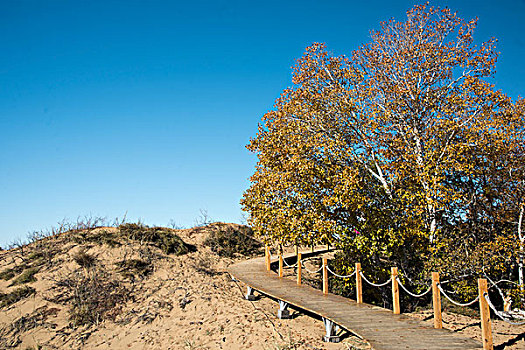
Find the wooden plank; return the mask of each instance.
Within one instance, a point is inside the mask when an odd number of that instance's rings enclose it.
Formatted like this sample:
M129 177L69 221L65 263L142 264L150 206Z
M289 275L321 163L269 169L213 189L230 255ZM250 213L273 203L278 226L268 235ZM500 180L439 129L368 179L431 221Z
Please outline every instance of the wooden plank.
M392 311L364 303L359 304L355 301L332 294L325 294L321 291L305 285L298 285L297 281L285 278L279 278L277 274L266 271L265 258L257 258L231 265L227 270L231 275L263 294L273 298L287 302L290 306L310 312L333 321L341 327L355 334L368 341L374 349L382 350L397 349L482 349L481 343L446 330L429 327L416 320L403 315L393 315Z

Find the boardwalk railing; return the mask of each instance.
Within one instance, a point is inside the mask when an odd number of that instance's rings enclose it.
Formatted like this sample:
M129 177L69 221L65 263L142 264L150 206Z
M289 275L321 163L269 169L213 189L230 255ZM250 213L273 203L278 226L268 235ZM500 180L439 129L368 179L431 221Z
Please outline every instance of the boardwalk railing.
M399 286L409 295L415 298L420 298L426 295L432 291L432 298L434 321L434 328L442 329L441 301L441 294L454 305L466 307L478 302L480 311L482 337L483 349L492 350L493 348L492 328L490 314L490 309L492 309L495 315L507 323L514 325L521 325L525 324L525 320L518 322L512 321L508 314L504 312L498 311L489 298L487 279L482 278L478 279L478 296L470 302L465 303L461 303L454 300L444 291L440 282L439 273L432 271L432 280L430 286L423 293L417 294L410 291L407 287L403 285L399 277L399 272L397 267L392 267L390 278L382 283L375 283L369 280L363 272L360 263L356 263L354 271L350 274L346 275L339 275L330 269L327 258L322 258L322 265L316 270L309 270L304 266L301 253L298 253L295 264L288 264L286 260L294 257L290 257L284 258L282 254L278 254L278 276L282 278L284 274L283 270L285 265L290 268L296 268L297 274L297 285L302 285L302 273L303 269L310 273L317 273L322 272L322 290L325 295L329 293L329 285L328 281L329 273L336 277L346 279L355 276L356 280L356 300L358 304L363 304L363 280L368 284L374 287L383 287L390 284L392 289L392 296L393 314L401 314ZM270 248L266 246L265 253L266 270L271 272L272 260ZM492 284L495 286L498 282Z

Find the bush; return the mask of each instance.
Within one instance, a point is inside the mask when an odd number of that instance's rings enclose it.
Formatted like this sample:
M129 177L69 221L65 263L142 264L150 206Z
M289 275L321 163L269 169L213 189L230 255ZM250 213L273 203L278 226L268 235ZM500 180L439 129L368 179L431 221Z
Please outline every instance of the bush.
M37 273L38 273L39 269L38 267L30 267L32 268L25 269L18 277L14 279L10 285L11 286L29 283L37 281L35 280L37 279L33 276Z
M119 272L125 277L129 278L133 280L138 276L141 277L145 277L153 272L153 267L150 262L138 259L128 259L130 260L125 260L117 262L118 263L114 264L120 268Z
M236 254L239 254L247 256L256 254L263 245L252 237L253 232L250 227L242 226L235 228L231 226L218 225L210 228L212 229L204 241L204 245L209 246L212 251L223 257L232 257Z
M109 319L114 321L116 316L120 313L121 305L130 297L130 291L124 287L122 283L111 275L100 269L93 269L92 273L86 274L79 271L58 282L57 287L61 289L55 298L50 301L65 304L70 304L69 319L73 326L88 325L97 324L105 319Z
M171 230L166 228L156 227L151 228L139 223L130 223L126 224L123 224L118 227L121 233L128 239L143 242L148 242L161 249L164 253L168 254L183 255L191 251L192 247L184 242L182 239Z
M15 273L13 268L9 268L0 272L0 279L7 281L11 279L15 276Z
M81 250L73 256L74 261L80 266L85 268L89 268L94 266L96 262L96 258L82 250Z
M35 265L43 265L44 263L44 257L45 259L44 253L40 251L41 252L34 252L30 253L27 257L27 260L32 261L32 264Z
M94 231L89 229L82 231L74 232L72 239L75 242L81 244L91 243L100 244L100 245L105 244L111 247L116 247L122 245L119 241L118 233L111 232L107 230L102 230Z
M7 281L13 278L17 275L21 273L22 271L28 267L25 263L21 265L17 265L11 268L7 268L0 272L0 279Z
M2 308L13 304L35 293L35 289L31 287L26 286L18 288L10 293L6 294L0 292L0 308Z

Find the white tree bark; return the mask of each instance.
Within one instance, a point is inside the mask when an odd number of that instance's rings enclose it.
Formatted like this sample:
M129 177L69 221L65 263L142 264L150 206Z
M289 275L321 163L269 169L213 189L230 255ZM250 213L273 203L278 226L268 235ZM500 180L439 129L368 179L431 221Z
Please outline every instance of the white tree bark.
M524 285L524 269L523 267L524 263L525 239L524 234L522 230L522 225L524 213L524 204L522 203L520 207L520 211L518 223L518 229L519 245L520 243L519 250L518 264L519 268L518 273L519 285L520 285L522 289Z

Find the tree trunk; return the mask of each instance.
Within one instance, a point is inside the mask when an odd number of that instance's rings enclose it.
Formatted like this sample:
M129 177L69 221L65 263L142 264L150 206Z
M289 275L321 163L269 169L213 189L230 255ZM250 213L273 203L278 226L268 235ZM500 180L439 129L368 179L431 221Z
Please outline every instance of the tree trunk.
M518 273L519 284L522 289L523 289L524 285L524 273L523 269L524 261L524 254L525 246L524 248L525 238L522 231L522 225L524 213L524 204L521 204L519 217L518 224L518 235L520 243L519 249L518 264L519 268Z
M433 245L435 240L436 222L435 211L436 211L434 206L433 205L429 205L430 217L429 237L430 244Z

